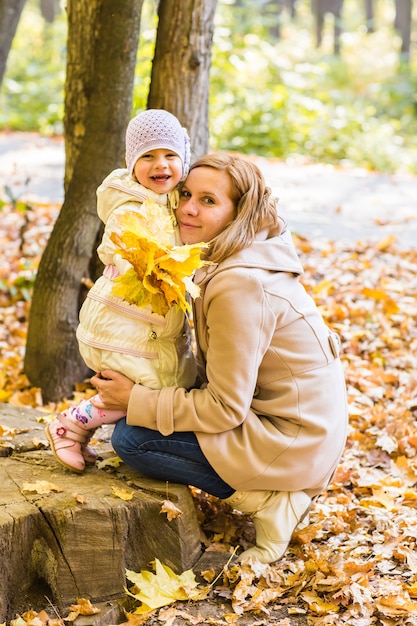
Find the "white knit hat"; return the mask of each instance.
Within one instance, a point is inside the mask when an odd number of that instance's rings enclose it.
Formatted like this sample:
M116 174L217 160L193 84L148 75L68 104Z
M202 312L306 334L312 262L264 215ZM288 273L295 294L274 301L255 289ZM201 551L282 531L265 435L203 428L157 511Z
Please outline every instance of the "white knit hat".
M190 162L190 140L186 129L182 127L179 121L174 115L163 109L149 109L140 113L129 122L126 133L126 164L129 171L132 175L137 159L142 155L152 150L161 148L171 150L181 158L183 169L183 179L188 173Z

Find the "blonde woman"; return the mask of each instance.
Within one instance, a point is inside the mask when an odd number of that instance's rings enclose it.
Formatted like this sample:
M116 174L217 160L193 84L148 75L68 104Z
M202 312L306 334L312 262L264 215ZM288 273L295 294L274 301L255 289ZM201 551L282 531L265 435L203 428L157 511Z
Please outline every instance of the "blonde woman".
M201 383L191 390L177 386L150 390L109 369L91 379L99 394L99 406L127 411L127 416L116 424L112 440L113 448L126 463L146 475L163 480L193 485L228 502L233 508L252 515L256 531L256 545L243 553L240 558L253 556L265 563L274 562L283 555L297 526L307 522L312 499L325 489L338 463L345 444L347 420L346 390L337 337L325 324L313 301L299 281L302 269L290 236L259 170L254 164L242 158L225 154L211 154L194 163L182 188L176 215L183 243L211 242L206 254L212 264L197 270L194 280L200 288L200 296L193 305Z

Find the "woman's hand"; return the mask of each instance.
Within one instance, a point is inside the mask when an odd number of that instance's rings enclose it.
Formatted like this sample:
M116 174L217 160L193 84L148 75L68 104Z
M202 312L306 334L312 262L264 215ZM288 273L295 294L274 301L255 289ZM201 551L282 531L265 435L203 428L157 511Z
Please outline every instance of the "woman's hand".
M91 400L93 405L97 408L101 409L122 410L127 410L131 391L134 385L133 381L121 374L111 370L104 370L91 378L92 385L97 389L100 399Z

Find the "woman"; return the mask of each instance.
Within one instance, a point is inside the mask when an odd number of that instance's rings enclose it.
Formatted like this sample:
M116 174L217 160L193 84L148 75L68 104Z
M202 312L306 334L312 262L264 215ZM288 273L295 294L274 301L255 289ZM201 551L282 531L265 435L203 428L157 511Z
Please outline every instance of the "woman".
M254 556L264 563L274 562L284 554L295 528L305 520L313 498L325 489L339 461L346 439L347 407L343 370L338 354L339 341L324 323L314 303L299 281L302 268L285 225L277 215L276 204L258 168L250 161L228 154L212 154L195 161L182 188L176 216L183 243L211 242L206 255L212 264L197 270L194 281L200 286L200 297L194 304L194 318L199 361L203 382L191 390L174 386L155 391L135 384L120 374L107 370L91 379L100 396L100 407L127 409L127 418L117 422L112 439L113 448L126 463L146 475L163 480L193 485L226 501L233 507L253 517L256 533L256 545L243 553L240 558Z

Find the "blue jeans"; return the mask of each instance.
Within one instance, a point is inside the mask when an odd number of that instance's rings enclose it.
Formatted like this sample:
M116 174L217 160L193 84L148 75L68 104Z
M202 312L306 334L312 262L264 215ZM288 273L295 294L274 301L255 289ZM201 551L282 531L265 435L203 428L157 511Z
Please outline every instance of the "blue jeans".
M168 436L164 436L157 431L138 426L132 426L125 424L127 419L123 418L116 423L112 438L112 446L120 458L128 465L146 476L160 480L174 482L193 486L222 499L229 497L234 493L234 489L224 482L211 466L203 454L196 437L193 432L176 432Z

